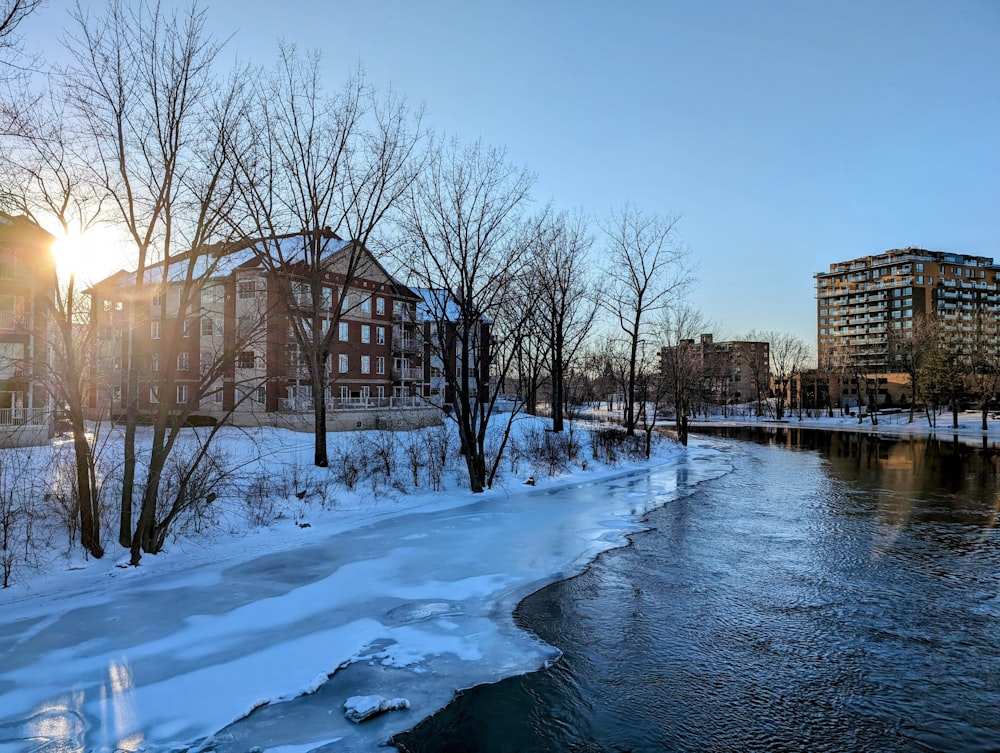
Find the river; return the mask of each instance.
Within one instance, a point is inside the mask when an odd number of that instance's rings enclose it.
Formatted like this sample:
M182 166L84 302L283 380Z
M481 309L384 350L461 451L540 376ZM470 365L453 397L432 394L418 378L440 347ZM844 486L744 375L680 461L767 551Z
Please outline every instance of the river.
M1000 451L946 440L906 439L792 429L767 433L726 430L723 434L743 441L719 440L735 470L648 514L649 531L633 535L631 545L604 553L581 575L541 589L519 604L516 621L564 653L549 669L474 688L394 743L408 753L574 751L1000 751L1000 535L997 530Z

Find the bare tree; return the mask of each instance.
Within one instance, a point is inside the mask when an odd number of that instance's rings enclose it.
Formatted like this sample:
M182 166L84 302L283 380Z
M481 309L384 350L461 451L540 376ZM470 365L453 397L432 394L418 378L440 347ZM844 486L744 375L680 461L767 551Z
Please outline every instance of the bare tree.
M62 72L65 92L76 112L79 130L89 136L85 162L113 221L133 243L138 263L126 298L129 311L129 330L123 340L125 453L121 499L120 543L131 548L133 565L138 563L142 551L155 553L162 545L165 529L156 514L163 474L188 412L173 395L184 328L197 310L201 290L219 260L206 252L223 232L234 205L231 157L237 147L231 139L243 109L239 71L222 83L212 71L221 46L206 32L205 13L194 5L180 15L156 5L110 0L103 15L95 18L78 6L74 12L75 30L67 40L75 64ZM135 530L131 530L136 482L140 373L148 371L148 354L140 345L150 339L151 316L157 317L162 333L164 369L154 380L152 442ZM177 293L176 303L153 315L152 298L169 287ZM194 467L205 457L204 452L193 460Z
M599 300L596 282L591 278L588 254L594 240L582 215L573 217L564 213L552 216L547 213L538 224L538 232L533 245L533 259L527 282L536 294L531 299L536 303L534 319L545 344L543 351L547 357L551 385L552 427L555 432L563 432L567 376L594 324Z
M988 429L988 417L991 407L1000 393L1000 322L994 312L979 308L974 314L970 326L967 363L968 374L967 379L971 394L975 396L981 416L981 427L984 432Z
M333 96L324 92L319 55L300 57L294 47L282 46L276 71L261 76L254 109L247 114L246 129L257 134L250 149L240 150L241 219L236 231L256 244L285 309L291 333L308 376L314 417L314 463L322 468L329 464L326 436L326 400L330 379L328 366L342 316L361 306L362 295L349 295L360 278L389 279L369 251L372 234L415 179L419 166L416 150L423 137L420 116L391 92L383 96L372 90L359 70ZM289 231L295 234L295 243L289 242Z
M608 289L602 305L617 323L625 336L629 351L628 376L625 389L624 416L626 432L634 436L637 367L641 341L645 337L650 317L667 307L693 281L688 252L678 237L676 228L679 216L648 214L630 205L614 212L602 227L608 244L607 266L603 269Z
M775 416L777 420L783 420L791 383L801 372L807 363L809 356L809 346L799 337L790 333L770 332L755 338L769 343L770 365L771 374L775 384Z
M404 245L397 257L410 282L426 291L425 307L433 334L428 343L432 354L443 366L457 360L453 368L442 369L452 399L450 415L457 427L473 493L483 491L493 478L500 455L499 451L489 469L486 442L490 418L499 392L491 383L494 376L501 384L512 361L529 306L518 294L520 277L526 273L531 238L520 216L534 179L527 171L509 165L504 151L477 143L464 147L452 140L434 146L426 167L402 207L400 223ZM494 374L483 360L487 351L500 360L493 363ZM500 443L500 452L506 440L506 433Z
M660 372L663 382L662 398L672 406L675 416L675 431L680 442L686 446L688 438L688 419L701 393L706 370L701 348L693 340L706 329L706 323L701 313L687 305L680 305L663 310L656 324L657 341L660 345Z
M55 359L51 373L35 376L44 380L57 405L65 409L72 433L76 476L75 488L81 546L94 557L103 557L99 508L99 493L94 446L99 432L89 430L85 422L87 382L91 365L88 360L93 332L88 313L87 298L79 291L75 269L70 267L64 281L53 280L54 299L46 298L52 324L52 351ZM34 111L35 120L21 137L15 167L21 192L17 199L18 208L38 225L50 220L59 226L64 236L74 233L82 234L95 223L100 211L100 203L92 193L84 177L84 170L74 159L71 140L65 130L63 113L55 108L45 116L41 110Z

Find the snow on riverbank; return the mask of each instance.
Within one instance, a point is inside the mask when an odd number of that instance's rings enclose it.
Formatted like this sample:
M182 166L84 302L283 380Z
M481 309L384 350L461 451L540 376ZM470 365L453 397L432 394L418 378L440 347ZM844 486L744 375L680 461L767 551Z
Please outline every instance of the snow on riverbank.
M987 430L983 431L981 413L977 411L966 411L958 413L958 427L953 427L952 413L948 412L936 416L936 426L931 427L924 412L917 412L910 423L908 410L888 412L879 412L876 425L870 416L842 415L836 410L833 416L804 414L801 418L794 411L779 422L771 418L757 418L750 416L720 416L700 417L691 421L689 426L755 426L766 427L811 428L836 431L857 431L906 436L924 436L978 438L986 437L991 440L1000 441L1000 419L989 418Z
M527 459L506 466L500 485L483 495L470 495L453 468L442 492L402 491L359 484L353 492L338 488L320 501L291 495L275 502L283 512L274 525L250 530L239 515L220 515L213 530L173 540L164 554L144 557L139 568L116 567L113 555L99 561L75 562L0 593L0 753L45 750L132 751L211 746L218 750L303 748L338 740L337 750L367 750L447 703L455 689L534 669L553 659L555 651L515 628L510 612L518 601L540 585L578 571L600 551L621 544L645 511L673 499L689 485L726 471L716 452L695 444L686 450L665 442L656 456L657 473L628 474L650 466L643 462L601 466L584 446L578 461L553 478ZM311 436L272 429L225 435L230 454L246 458L244 473L278 472L294 463L307 470ZM408 699L412 706L355 726L342 715L345 698L375 695ZM215 738L207 738L256 708L259 712ZM518 432L540 429L538 419L523 419ZM312 702L326 691L340 694L333 704Z

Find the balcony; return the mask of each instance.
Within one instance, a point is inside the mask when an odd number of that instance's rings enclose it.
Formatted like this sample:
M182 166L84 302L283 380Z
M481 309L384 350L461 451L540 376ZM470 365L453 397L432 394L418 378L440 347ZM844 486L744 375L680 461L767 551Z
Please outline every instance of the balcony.
M0 331L11 331L24 332L30 330L30 315L22 311L0 310Z
M392 370L392 376L395 381L414 381L422 378L422 371L423 370L411 367L394 367Z
M411 336L405 332L394 332L392 336L392 349L397 352L410 353L418 352L422 349L423 343L422 339Z

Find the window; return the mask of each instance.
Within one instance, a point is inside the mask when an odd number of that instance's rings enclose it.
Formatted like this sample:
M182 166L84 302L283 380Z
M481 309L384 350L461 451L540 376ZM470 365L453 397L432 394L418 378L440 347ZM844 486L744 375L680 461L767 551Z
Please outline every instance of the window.
M349 333L348 324L347 322L340 322L338 332L338 340L342 342L347 342Z
M385 396L385 387L382 385L378 385L376 388L378 398L384 398Z
M371 342L371 325L361 325L361 343L367 344Z
M238 368L245 369L251 369L255 367L255 354L253 350L241 351L238 358Z
M176 390L176 403L180 405L181 404L186 404L188 401L188 385L177 385Z
M376 327L376 340L377 344L381 345L385 345L385 327Z
M160 321L152 321L151 324L151 339L156 340L160 339Z
M202 317L201 322L201 336L210 336L214 334L214 322L211 318L207 317Z
M177 354L177 371L182 372L188 371L190 366L190 354L187 352L182 352Z
M150 388L149 401L152 405L158 403L158 388L154 386Z
M934 283L934 279L932 276L928 276L930 277L927 277L927 284L929 285L933 285Z
M203 376L212 370L212 354L210 351L202 350L199 358L200 372Z
M923 272L924 270L924 265L925 264L917 262L919 263L916 263L916 271L919 272Z
M349 292L344 294L341 305L341 311L344 312L348 311L351 307L351 295Z
M367 355L363 355L361 358L361 374L371 374L371 358Z
M238 298L243 299L251 298L255 297L256 291L256 281L252 279L244 280L239 281L238 292Z
M192 320L184 320L182 324L182 337L187 338L191 336L192 324Z
M371 295L366 295L361 298L360 305L361 311L364 313L371 314Z
M362 386L360 393L360 398L367 400L370 396L370 386Z
M349 368L348 354L338 354L338 367L339 373L346 373Z
M385 356L378 356L376 359L376 374L382 375L385 374Z
M159 361L159 355L154 353L151 356L150 366L151 372L158 372L160 368Z
M376 297L375 302L376 314L382 316L385 312L385 299L381 297Z
M350 396L349 389L347 386L341 386L339 389L340 400L348 400Z

